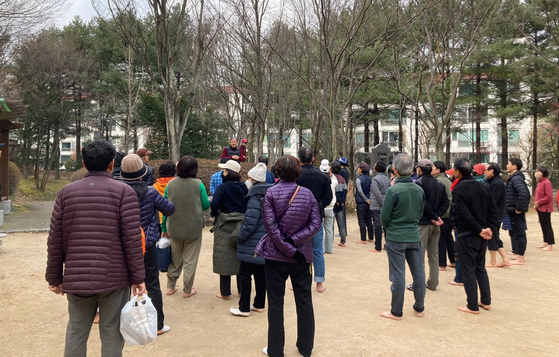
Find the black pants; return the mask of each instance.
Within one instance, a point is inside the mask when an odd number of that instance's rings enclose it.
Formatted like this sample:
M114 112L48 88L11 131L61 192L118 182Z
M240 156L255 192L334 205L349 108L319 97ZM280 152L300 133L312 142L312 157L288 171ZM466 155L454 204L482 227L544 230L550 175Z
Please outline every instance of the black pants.
M145 276L145 284L147 292L156 310L157 310L158 330L162 329L164 325L164 318L162 296L159 279L159 271L157 263L157 248L155 244L152 246L146 248L146 252L144 256Z
M223 296L230 296L231 294L231 276L229 275L220 275L220 294ZM239 276L236 276L237 292L239 293L241 292L240 281L238 277Z
M512 212L509 216L512 228L510 232L511 240L513 247L513 253L523 256L525 252L527 244L526 229L526 220L525 213L517 214Z
M442 218L443 224L440 228L440 236L438 245L439 251L439 267L447 267L447 254L449 260L451 264L455 264L454 241L450 224L449 218Z
M374 237L374 232L371 214L370 208L369 204L365 203L357 203L357 210L358 224L360 228L361 241L367 241L367 230L368 232L368 239L373 241Z
M252 276L254 276L256 294L253 304L255 308L264 309L265 305L266 288L265 269L265 265L254 264L242 261L241 260L239 274L240 288L241 296L239 300L239 310L242 312L250 312L250 302L252 283Z
M504 248L503 243L500 237L501 222L499 222L496 228L492 230L492 237L490 241L488 243L488 250L493 251L498 251L499 248Z
M268 298L268 355L272 357L280 357L284 356L285 333L284 328L284 308L285 282L290 276L295 299L297 316L297 341L296 345L300 353L304 356L311 356L314 343L315 324L311 290L312 284L312 276L310 264L289 263L266 260L265 269L266 283Z
M482 238L478 235L472 234L460 238L460 245L458 251L458 255L460 262L460 272L462 280L467 297L467 307L473 311L479 311L478 300L478 284L481 297L480 301L483 305L491 305L491 297L489 280L485 266L485 259L488 241Z
M551 222L551 212L543 212L537 211L540 224L543 236L543 240L545 244L546 243L550 245L554 245L555 244L554 235Z

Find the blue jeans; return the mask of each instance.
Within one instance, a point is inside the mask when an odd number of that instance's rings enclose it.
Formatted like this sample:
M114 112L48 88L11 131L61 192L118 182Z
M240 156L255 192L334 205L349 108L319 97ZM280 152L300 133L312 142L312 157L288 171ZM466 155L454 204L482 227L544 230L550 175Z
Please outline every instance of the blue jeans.
M325 266L323 246L323 225L321 224L319 231L314 235L312 239L313 255L314 279L315 282L324 282L325 278Z
M394 316L402 317L403 313L403 309L405 290L405 262L407 261L409 268L413 278L413 292L415 301L413 308L416 312L424 312L424 302L426 290L425 275L422 263L421 242L409 243L394 242L389 240L386 243L386 250L389 263L389 278L392 283L391 288L392 295L391 312Z
M340 242L344 244L346 243L347 230L346 229L346 215L345 208L339 211L335 212L334 211L336 221L337 223L338 229L340 236Z

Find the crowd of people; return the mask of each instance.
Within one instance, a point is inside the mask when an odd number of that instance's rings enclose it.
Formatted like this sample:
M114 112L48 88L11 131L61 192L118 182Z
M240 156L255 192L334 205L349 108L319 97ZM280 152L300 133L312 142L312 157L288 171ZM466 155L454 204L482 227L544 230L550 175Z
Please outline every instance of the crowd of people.
M148 294L156 309L158 335L172 330L165 324L159 270L166 270L167 280L166 296L177 293L181 272L183 298L189 298L197 294L194 284L204 225L203 211L209 209L213 219L213 273L220 275L217 298L229 300L235 295L230 286L234 275L239 304L229 309L233 316L247 317L253 312L268 312L268 343L262 352L271 356L283 356L285 340L284 323L284 301L286 281L290 278L297 314L297 347L302 356L311 356L315 330L312 294L313 280L318 293L324 293L326 272L325 255L333 253L336 227L340 238L338 246L342 248L347 244L347 199L350 174L345 156L333 161L322 160L317 168L313 151L302 146L296 156L282 156L269 169L267 157L261 157L242 182L240 162L247 160L246 140L231 139L210 181L210 196L198 176L198 161L192 156L183 156L176 164L168 160L159 166L159 178L154 180L153 169L147 164L151 151L141 148L134 154L117 153L109 142L97 141L85 145L82 151L83 161L88 173L85 178L66 186L59 192L53 212L48 240L47 282L54 293L67 295L69 316L65 348L65 356L85 356L89 332L97 314L103 356L121 356L124 341L118 330L120 311L132 293L136 295ZM448 171L444 162L423 159L416 163L407 154L399 154L391 162L359 163L353 187L360 236L357 244L374 244L370 252L387 254L392 297L390 310L379 313L381 317L397 320L402 318L406 288L413 291L415 316L424 317L426 289L435 291L439 284L439 271L455 267L455 278L448 284L464 286L467 305L458 307L460 311L475 314L491 308L491 290L486 268L498 268L525 264L526 238L526 216L531 198L519 158L510 158L507 165L508 183L503 180L497 163L472 165L468 159L458 159ZM548 169L540 165L535 175L538 181L534 201L543 235L542 251L551 251L555 243L551 221L554 197ZM157 251L160 240L169 240L172 260L167 268L158 267ZM510 234L512 252L505 252L500 235L501 224ZM414 280L410 285L405 283L406 261ZM256 295L251 303L253 278ZM487 248L490 253L490 262L485 259Z

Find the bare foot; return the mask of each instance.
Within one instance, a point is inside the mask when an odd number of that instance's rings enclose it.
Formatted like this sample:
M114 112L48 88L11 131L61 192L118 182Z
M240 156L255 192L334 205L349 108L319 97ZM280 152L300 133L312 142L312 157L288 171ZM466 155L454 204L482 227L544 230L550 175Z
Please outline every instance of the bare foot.
M99 313L97 310L95 317L93 321L93 323L98 324L99 322Z
M177 290L177 288L168 288L166 294L167 295L173 295Z
M355 243L360 244L367 244L367 242L365 241L358 241Z
M511 265L512 264L508 261L504 261L500 262L498 265L497 263L497 267L510 267Z
M553 251L553 246L551 245L547 245L546 247L539 249L542 251Z
M461 283L458 283L454 281L449 281L448 284L451 285L458 286L462 286L465 284Z
M374 240L368 239L367 242L372 243L374 242Z
M197 292L197 290L193 288L192 288L190 293L183 293L183 297L186 298L188 298L196 294Z
M343 247L345 247L345 244L343 243L339 243L338 246Z
M518 259L513 260L509 263L512 265L524 265L525 263L525 259L518 258Z
M487 268L498 268L499 266L495 263L489 263L484 266Z
M485 305L480 302L478 303L479 307L480 307L488 311L490 310L490 305Z
M384 311L386 312L381 312L379 315L382 317L395 320L401 320L401 317L394 316L390 311Z
M449 267L455 268L455 263L449 263L448 266Z
M447 268L445 267L439 267L439 271L447 271Z
M424 312L420 312L414 311L416 316L419 317L424 317Z
M543 243L541 246L537 246L538 249L544 248L549 245L547 243Z
M377 250L374 248L372 249L370 249L369 252L379 253L383 251Z
M516 253L510 252L506 252L507 255L516 255Z
M320 282L316 284L316 289L318 293L320 293L324 292L325 288L323 284L323 283Z
M475 311L471 310L466 306L459 306L458 309L460 311L469 313L473 314L477 314L481 313L479 311Z
M216 293L216 297L224 300L228 300L230 299L230 295L226 296L224 296L218 293L217 295Z

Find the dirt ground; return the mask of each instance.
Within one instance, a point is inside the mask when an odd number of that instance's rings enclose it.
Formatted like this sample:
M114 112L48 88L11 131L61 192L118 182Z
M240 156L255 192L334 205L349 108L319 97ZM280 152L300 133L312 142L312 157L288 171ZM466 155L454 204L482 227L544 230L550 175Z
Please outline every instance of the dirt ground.
M528 247L525 266L489 270L492 293L492 308L476 316L459 312L455 307L465 304L464 288L447 285L454 275L453 269L440 273L440 285L436 292L427 290L425 318L417 318L412 314L413 294L407 291L402 322L379 318L379 312L388 310L390 305L390 286L386 254L369 253L372 244L362 245L353 243L359 238L355 217L348 220L349 234L347 248L335 247L333 255L326 255L326 292L313 294L316 321L315 356L398 356L409 355L432 356L559 356L559 340L556 335L559 325L559 310L555 306L559 282L559 248L553 252L541 252L534 247L542 241L536 214L529 215ZM67 323L67 299L49 292L44 278L46 258L46 233L16 233L4 238L0 253L0 356L61 356L63 351L65 327ZM155 344L142 347L125 347L124 356L262 356L262 348L266 346L267 326L266 313L253 313L247 318L231 316L229 310L236 302L217 299L219 278L212 271L212 236L206 227L195 285L199 294L186 300L180 293L164 297L165 322L173 329L159 338ZM299 356L295 346L296 332L296 316L292 294L288 290L285 303L286 356ZM89 356L100 356L99 328L94 325L90 335ZM503 231L505 249L510 247L509 235ZM554 212L553 223L559 233L559 216ZM166 276L161 274L162 287L166 285Z

